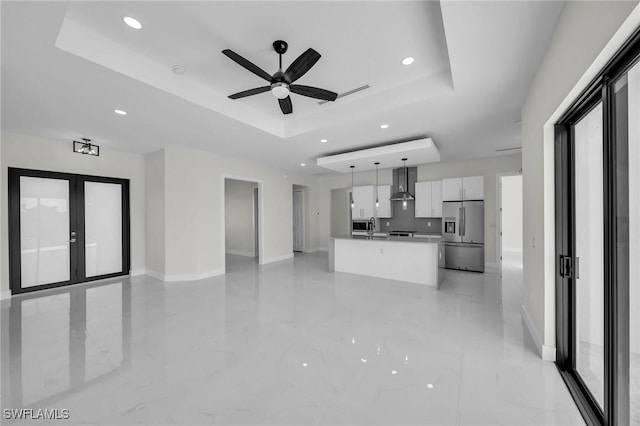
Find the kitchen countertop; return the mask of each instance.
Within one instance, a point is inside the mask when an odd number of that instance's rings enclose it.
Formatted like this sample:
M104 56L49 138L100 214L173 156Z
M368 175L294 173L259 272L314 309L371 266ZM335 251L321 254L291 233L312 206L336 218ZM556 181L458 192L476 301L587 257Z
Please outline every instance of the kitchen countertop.
M443 242L442 236L436 235L421 234L416 237L399 237L378 235L377 237L374 233L374 236L370 237L365 235L356 235L354 236L350 235L338 237L331 237L331 239L357 240L370 241L378 241L401 242L424 243L438 243Z

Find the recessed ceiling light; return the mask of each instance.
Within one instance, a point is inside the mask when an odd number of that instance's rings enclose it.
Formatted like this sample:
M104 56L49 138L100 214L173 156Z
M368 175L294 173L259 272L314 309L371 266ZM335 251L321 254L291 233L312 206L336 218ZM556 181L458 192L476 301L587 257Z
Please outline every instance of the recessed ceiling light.
M379 128L384 129L386 129L390 126L387 124L383 124L379 126L381 127Z
M326 143L329 141L326 139L321 139L320 142L322 143Z
M302 167L306 166L306 163L300 163L300 166L304 166Z
M123 20L127 25L134 29L140 29L142 28L142 24L136 19L128 16L126 17L124 17Z
M127 115L127 112L119 109L115 109L114 111L116 114L123 115Z
M412 57L407 57L403 59L402 62L403 65L411 65L414 61L415 59Z
M172 67L172 71L176 74L180 75L184 74L186 70L185 70L184 66L178 65L173 65Z

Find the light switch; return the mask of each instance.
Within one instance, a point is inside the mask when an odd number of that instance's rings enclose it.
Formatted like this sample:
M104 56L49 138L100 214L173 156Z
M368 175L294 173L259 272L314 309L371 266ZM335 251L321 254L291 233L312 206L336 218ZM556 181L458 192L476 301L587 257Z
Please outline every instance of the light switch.
M429 220L427 223L427 227L431 227L431 223Z
M390 224L390 223L388 220L386 223L386 226L389 226Z

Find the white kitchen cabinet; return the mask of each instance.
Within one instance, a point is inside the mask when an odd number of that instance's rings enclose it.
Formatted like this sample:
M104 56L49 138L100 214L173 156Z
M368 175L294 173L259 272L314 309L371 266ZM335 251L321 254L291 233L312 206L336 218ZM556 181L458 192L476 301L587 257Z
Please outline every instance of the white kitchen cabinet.
M379 205L377 209L377 213L374 217L381 218L393 218L393 212L391 203L390 199L391 195L391 185L381 185L377 187L378 189L378 195ZM374 195L374 205L375 203L375 193Z
M353 200L354 206L352 210L352 219L356 220L369 219L374 216L375 210L375 186L372 185L368 186L353 187Z
M472 176L474 177L469 177L445 179L442 180L442 201L478 200L484 200L484 176Z
M431 196L432 208L433 209L431 217L442 217L442 181L433 181L432 184Z
M415 217L418 218L422 217L427 218L438 217L442 216L442 181L433 181L431 182L416 182L415 189Z
M463 200L484 200L484 176L475 176L473 177L462 177Z
M453 178L449 179L442 179L442 201L458 201L462 199L462 178Z

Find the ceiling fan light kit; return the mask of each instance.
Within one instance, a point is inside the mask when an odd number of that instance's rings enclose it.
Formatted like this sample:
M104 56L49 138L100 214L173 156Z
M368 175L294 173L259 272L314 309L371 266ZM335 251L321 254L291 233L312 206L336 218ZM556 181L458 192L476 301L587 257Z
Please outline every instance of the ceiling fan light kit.
M282 40L275 40L272 45L275 51L279 56L279 69L272 76L259 67L233 51L225 48L222 53L249 71L269 82L270 86L264 86L240 92L227 96L231 99L238 99L270 91L277 98L283 114L290 114L293 110L290 93L327 101L336 101L337 93L316 87L292 84L310 70L321 57L319 53L310 47L290 64L286 70L282 72L282 56L288 50L288 44Z

